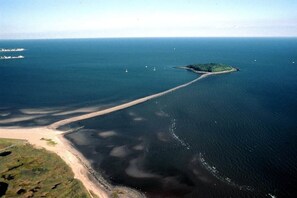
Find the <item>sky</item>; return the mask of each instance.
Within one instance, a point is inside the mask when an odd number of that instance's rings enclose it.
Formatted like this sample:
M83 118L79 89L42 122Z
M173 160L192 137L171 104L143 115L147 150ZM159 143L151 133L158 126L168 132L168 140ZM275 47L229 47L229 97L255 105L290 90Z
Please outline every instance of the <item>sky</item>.
M94 38L117 37L297 37L297 0L0 0L0 39L29 39L52 38Z

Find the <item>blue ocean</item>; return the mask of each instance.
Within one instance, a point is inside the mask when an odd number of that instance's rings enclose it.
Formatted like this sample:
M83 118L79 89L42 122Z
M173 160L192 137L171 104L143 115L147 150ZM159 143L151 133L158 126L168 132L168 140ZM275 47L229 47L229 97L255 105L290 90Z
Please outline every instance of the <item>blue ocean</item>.
M57 120L109 107L152 94L160 92L195 79L199 75L174 67L197 63L205 63L214 62L227 64L237 67L240 71L227 74L209 76L189 86L163 96L118 112L77 122L63 127L63 129L78 129L65 135L85 157L89 159L94 169L112 184L130 187L138 190L150 197L277 197L296 197L297 171L297 38L142 38L130 39L76 39L0 41L0 48L26 48L24 52L1 52L6 54L23 55L25 59L0 60L0 127L15 126L25 127L47 125Z

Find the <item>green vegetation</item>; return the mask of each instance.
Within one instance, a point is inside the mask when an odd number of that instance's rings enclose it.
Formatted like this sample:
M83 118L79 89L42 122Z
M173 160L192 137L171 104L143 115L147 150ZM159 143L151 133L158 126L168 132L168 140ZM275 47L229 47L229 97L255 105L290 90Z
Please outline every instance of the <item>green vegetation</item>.
M111 195L111 198L119 198L121 194L122 196L124 193L120 190L117 189L113 191Z
M55 146L57 143L51 139L43 138L40 139L48 142L46 143L51 146Z
M74 174L64 161L60 157L53 153L49 152L44 149L37 149L23 141L19 140L0 139L0 197L53 197L90 198L89 194L80 181L74 179Z
M208 63L206 64L194 64L186 66L186 67L197 71L206 72L216 72L229 71L235 70L234 71L238 70L233 67L228 65L216 63Z

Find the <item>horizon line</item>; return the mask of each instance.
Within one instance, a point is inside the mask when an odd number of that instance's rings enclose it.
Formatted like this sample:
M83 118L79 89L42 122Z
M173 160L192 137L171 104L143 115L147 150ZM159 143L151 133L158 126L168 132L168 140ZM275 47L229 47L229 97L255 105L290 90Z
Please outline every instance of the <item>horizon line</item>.
M297 38L297 34L296 36L147 36L149 37L142 36L138 36L132 37L134 36L128 37L130 36L124 37L60 37L54 38L56 37L42 38L0 38L0 41L19 40L55 40L70 39L68 40L75 39L147 39L170 38L213 38Z

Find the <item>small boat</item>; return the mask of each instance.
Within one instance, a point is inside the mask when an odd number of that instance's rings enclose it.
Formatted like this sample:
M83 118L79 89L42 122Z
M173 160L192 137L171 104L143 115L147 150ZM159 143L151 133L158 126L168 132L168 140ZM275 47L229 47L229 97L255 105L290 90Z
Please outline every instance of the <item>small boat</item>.
M127 68L125 72L127 73L128 72Z
M156 68L154 67L153 71L156 71Z

